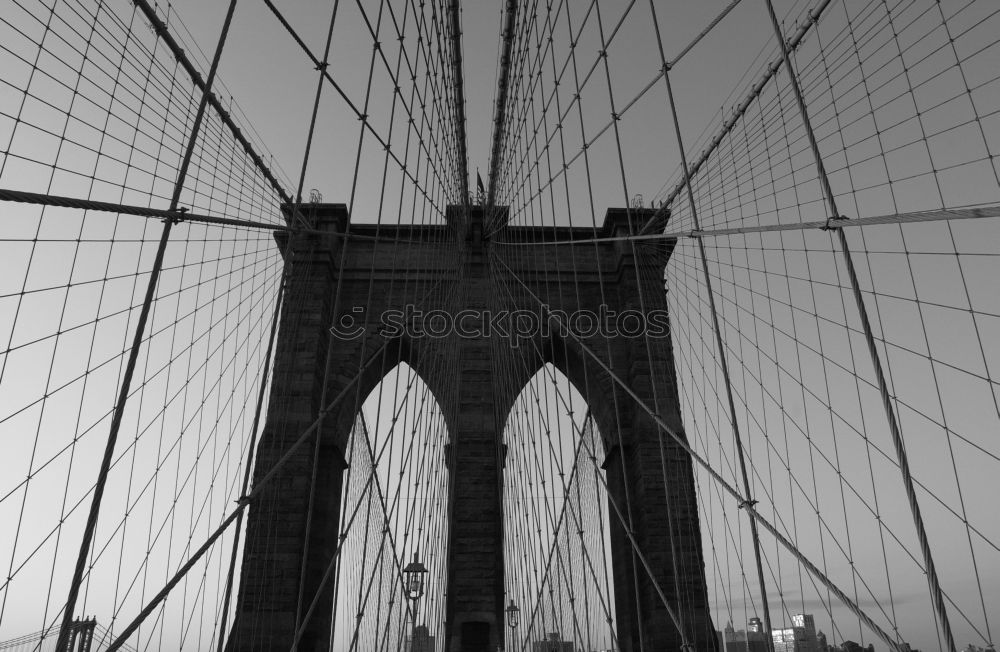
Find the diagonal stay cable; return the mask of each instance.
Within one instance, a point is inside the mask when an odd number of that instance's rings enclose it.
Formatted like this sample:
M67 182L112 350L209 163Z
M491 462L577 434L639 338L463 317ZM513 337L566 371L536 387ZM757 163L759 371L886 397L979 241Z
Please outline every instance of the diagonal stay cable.
M561 333L565 331L587 356L593 359L608 375L615 384L619 385L654 422L665 432L732 497L765 529L773 535L798 561L881 639L892 649L902 652L901 646L890 636L869 616L783 535L750 504L742 494L719 474L712 465L693 449L683 436L670 426L637 394L588 346L554 313L544 303L514 271L501 260L500 262L531 298L539 304L550 320L554 320Z
M211 92L212 83L214 75L210 73L208 82L204 81L182 49L152 8L147 0L133 0L134 4L139 8L150 23L157 36L162 39L176 59L188 73L194 83L204 94L208 102L227 126L248 155L274 189L285 202L291 202L291 198L271 172L238 127L233 121L231 115L222 106L215 94Z
M593 238L589 239L572 239L537 241L504 241L497 243L512 246L538 246L577 245L583 243L602 243L640 241L665 241L681 239L699 239L724 236L758 233L815 230L829 230L831 226L827 219L805 222L700 230L696 229L670 232ZM992 218L1000 217L1000 205L963 207L901 213L857 218L843 218L836 221L836 229L882 225Z
M133 345L121 384L118 401L111 425L90 511L84 533L66 604L62 626L59 633L58 650L66 648L84 571L94 535L109 469L122 419L137 358L170 234L173 221L166 219L147 287L143 305L135 331ZM210 94L235 10L236 0L231 0L217 45L211 68L190 134L186 152L175 183L170 209L176 210L209 101Z
M155 610L158 605L182 579L215 542L269 483L302 445L306 442L319 426L323 419L345 398L367 369L379 360L386 347L384 343L380 348L375 351L346 385L319 413L317 418L286 451L262 479L255 483L253 490L239 499L238 505L203 544L174 575L159 593L151 599L137 617L129 624L109 647L107 652L114 652L120 648L148 616Z
M364 130L369 131L382 148L384 148L399 167L401 172L414 186L424 198L434 204L426 189L404 163L385 140L368 121L368 116L349 97L341 85L330 75L329 71L322 67L322 63L305 43L276 6L269 0L263 0L268 7L293 38L317 69L321 69L322 75L326 79L352 112L362 121ZM440 177L439 171L435 167L435 176ZM426 152L426 144L421 142ZM428 151L428 161L431 158Z

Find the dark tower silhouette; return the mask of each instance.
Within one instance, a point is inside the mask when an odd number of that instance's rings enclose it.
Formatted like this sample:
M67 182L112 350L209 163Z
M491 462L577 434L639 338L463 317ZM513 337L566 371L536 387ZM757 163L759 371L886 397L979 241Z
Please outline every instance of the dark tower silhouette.
M97 623L96 619L91 618L89 619L76 619L72 621L67 639L67 647L59 652L91 652L95 628Z
M519 390L546 362L561 370L584 396L605 442L605 460L610 496L623 508L630 503L635 538L673 608L682 612L695 650L714 650L717 644L709 613L691 461L681 447L664 434L668 483L665 487L655 421L572 338L540 333L515 348L496 338L386 338L371 323L362 337L337 340L327 331L335 316L365 304L369 319L412 302L427 310L487 309L506 260L527 287L510 287L511 307L539 311L537 296L553 310L598 312L603 302L611 310L638 310L641 302L647 311L667 309L662 277L673 243L633 245L623 242L588 244L588 256L579 255L579 246L527 247L511 255L511 245L490 241L482 220L484 207L451 207L447 226L379 226L377 238L343 238L349 219L344 205L321 204L310 208L313 233L297 234L280 243L290 268L275 360L269 410L256 457L255 477L265 476L328 402L349 385L363 399L398 362L405 361L421 376L441 406L450 434L448 468L464 470L455 476L451 494L445 650L460 652L496 651L504 637L503 464L497 444ZM288 649L293 638L314 446L301 446L250 508L236 617L227 648L233 652ZM610 520L618 634L623 652L639 651L641 630L646 650L677 650L682 641L646 572L635 561L627 534L614 517ZM322 426L318 480L303 595L312 597L336 547L345 449L359 403L354 400L339 402ZM588 334L580 339L650 407L657 398L661 418L682 433L670 340ZM331 629L334 586L326 585L299 649L326 652ZM623 235L640 229L655 213L648 209L610 209L597 236ZM595 229L506 227L506 241L591 239ZM350 235L375 236L375 225L350 224ZM495 383L495 369L514 370L515 383ZM321 396L328 349L332 363L327 397ZM680 575L674 578L671 554L671 526ZM364 365L376 353L384 359Z

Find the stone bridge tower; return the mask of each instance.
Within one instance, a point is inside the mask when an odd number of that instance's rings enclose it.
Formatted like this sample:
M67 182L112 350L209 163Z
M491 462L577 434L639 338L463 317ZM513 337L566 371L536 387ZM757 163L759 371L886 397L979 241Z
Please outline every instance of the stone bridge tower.
M634 537L673 607L688 615L685 623L697 650L715 650L716 643L708 606L691 460L667 435L663 436L668 482L665 487L659 437L652 419L573 338L539 332L516 348L499 336L434 338L385 337L373 322L357 339L336 338L327 329L337 318L363 305L368 319L409 304L428 310L526 309L538 313L541 300L553 311L647 310L666 310L662 277L673 243L636 246L623 242L525 247L509 243L593 239L594 228L507 227L503 242L491 241L483 227L483 208L450 209L448 226L383 226L351 224L344 204L323 204L308 209L314 232L279 240L289 270L275 358L269 409L256 457L255 476L261 478L316 419L321 407L348 387L352 399L340 401L319 429L320 444L300 447L250 508L239 598L227 649L236 652L291 649L303 551L308 549L305 596L313 596L336 547L346 444L361 401L399 361L405 361L422 377L441 406L449 430L448 467L466 470L452 479L445 648L449 652L492 652L504 643L503 461L498 442L519 389L548 361L565 374L585 398L605 442L605 461L611 498L631 510ZM647 574L635 559L629 537L611 511L611 537L618 634L623 652L650 651L678 650L682 642ZM669 336L654 340L587 333L579 339L680 433L682 429ZM333 586L326 586L299 649L326 652L333 619ZM610 209L597 236L622 235L642 227L654 211ZM304 541L314 449L320 457L310 540ZM331 361L326 397L322 396L327 356ZM674 577L671 538L679 565ZM497 370L503 370L508 382L496 383Z

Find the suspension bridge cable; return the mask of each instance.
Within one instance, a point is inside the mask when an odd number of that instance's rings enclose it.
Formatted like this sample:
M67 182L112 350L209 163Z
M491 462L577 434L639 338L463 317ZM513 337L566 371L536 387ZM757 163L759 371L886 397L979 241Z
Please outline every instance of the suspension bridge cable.
M767 12L738 1L652 20L681 47L672 61L654 47L640 3L530 1L493 15L499 31L489 171L492 199L479 207L468 194L464 130L465 65L460 8L451 0L358 0L340 7L335 48L372 52L355 76L345 56L312 54L296 21L312 15L264 7L269 28L288 37L289 71L313 62L318 90L294 201L283 195L258 134L217 77L208 93L195 66L211 66L171 4L152 8L159 30L137 3L13 0L0 25L7 97L0 109L0 197L8 208L0 248L14 271L0 287L7 344L0 348L1 428L12 435L0 505L10 527L0 602L2 631L40 630L24 639L33 650L51 642L72 612L99 614L93 646L133 644L139 648L257 646L285 635L278 620L253 616L271 594L252 574L290 573L299 649L320 638L351 651L447 645L458 593L450 586L469 442L455 412L474 372L488 378L496 413L480 443L499 503L482 530L500 545L495 641L525 651L547 639L593 649L645 646L674 626L661 603L674 609L680 629L698 648L777 641L814 613L831 640L950 646L963 633L990 646L993 563L1000 549L985 496L1000 452L986 434L1000 416L989 340L998 315L990 294L1000 177L992 128L997 118L996 6L977 0L950 6L929 0L783 2ZM542 333L520 341L382 337L377 312L402 303L458 314L467 308L538 313ZM670 319L668 337L586 338L548 311L622 301L642 315L662 305ZM59 596L72 574L65 547L84 531L105 444L94 437L119 418L121 435L107 467L101 517L87 550L74 611ZM341 207L303 198L306 180L321 176L320 143L342 117L359 119L357 146L342 154ZM296 368L279 350L306 352L317 333L314 400L302 422L283 420ZM428 569L425 597L409 601L401 565L417 550ZM682 132L653 90L668 73L680 111L703 121ZM364 340L337 340L325 329L366 306ZM302 508L292 517L272 509L291 476L300 477ZM735 92L688 93L689 75L737 79ZM455 240L482 213L483 251ZM230 501L246 498L251 464L261 485L250 513ZM766 610L775 621L741 635L734 627ZM721 42L740 55L718 59L694 55ZM502 626L507 602L521 606L521 626ZM936 591L924 558L931 545L940 573ZM329 289L318 323L311 287ZM904 462L886 417L906 433ZM914 536L913 498L928 532ZM744 519L733 500L759 499ZM753 546L757 525L775 537ZM43 623L21 629L24 613Z
M800 562L830 590L874 632L892 648L899 649L894 640L887 634L845 594L837 587L799 551L749 504L746 499L735 489L696 452L684 440L676 431L672 428L619 378L608 369L605 363L570 330L566 329L579 347L601 367L645 412L687 452L691 459L704 468L727 493L737 500L758 523L766 529L791 552L798 558ZM522 287L527 293L540 303L540 299L507 267L508 272ZM553 319L559 320L559 316L549 313Z
M63 622L57 647L63 650L68 644L69 628L75 608L85 563L90 550L108 472L124 410L125 400L129 392L131 379L160 271L170 233L172 222L168 220L164 224L163 230L151 273L143 305L135 331L135 337L121 388L119 402L113 417L105 453L94 494L92 505L81 545L81 549L67 599ZM170 210L176 210L201 125L209 100L209 95L235 8L236 2L231 0L213 61L194 123L192 127L188 146L176 182Z

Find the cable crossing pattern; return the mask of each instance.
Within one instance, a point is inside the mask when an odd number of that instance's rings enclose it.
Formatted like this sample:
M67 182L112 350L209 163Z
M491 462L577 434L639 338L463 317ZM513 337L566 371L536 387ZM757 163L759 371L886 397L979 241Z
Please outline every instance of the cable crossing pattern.
M486 8L456 0L249 1L0 0L0 620L0 650L420 651L657 652L665 649L830 652L995 649L1000 601L1000 524L995 503L1000 453L1000 6L990 0L733 0L692 4L646 0L507 0Z

